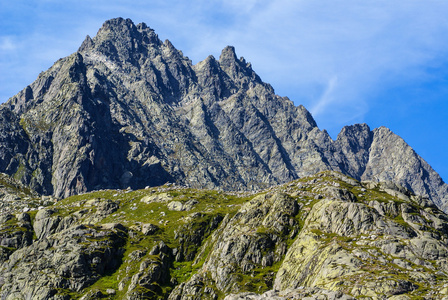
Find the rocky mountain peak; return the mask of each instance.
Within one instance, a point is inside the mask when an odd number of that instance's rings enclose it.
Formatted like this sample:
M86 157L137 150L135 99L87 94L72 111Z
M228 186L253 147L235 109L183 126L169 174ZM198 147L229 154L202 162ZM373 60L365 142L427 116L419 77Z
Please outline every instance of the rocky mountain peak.
M150 56L152 51L159 49L163 43L153 29L149 28L146 24L142 23L136 26L130 19L117 18L106 21L99 30L97 34L91 41L87 38L79 50L88 53L87 50L99 53L114 61L123 65L129 64L132 65L138 65L139 59Z
M225 67L234 64L238 59L235 50L236 49L232 46L226 46L222 51L219 60L220 64Z
M119 18L115 18L106 21L99 30L96 37L99 38L110 36L109 37L123 38L123 39L129 36L132 37L136 37L139 33L148 32L155 32L144 23L141 23L137 25L134 24L132 20L128 19Z
M105 21L100 29L98 33L105 29L106 28L112 29L116 31L119 30L124 27L132 28L135 27L135 26L132 20L128 18L126 19L125 19L121 17L116 17L118 18L113 18Z
M60 197L103 188L138 188L170 182L197 188L218 188L228 190L256 190L327 170L338 171L359 180L392 181L431 199L443 209L448 200L448 187L436 172L399 137L384 128L372 130L365 124L344 127L335 142L326 132L319 129L311 115L303 106L296 106L287 98L276 95L270 85L263 82L244 58L238 59L234 47L226 46L217 60L211 56L195 65L168 41L162 42L154 31L143 23L136 25L129 19L116 18L105 22L94 38L86 37L78 52L59 60L31 84L2 106L0 120L12 120L0 123L0 171L10 175L41 193Z
M244 58L242 57L238 60L235 50L234 46L226 46L222 51L219 59L219 63L224 72L231 78L236 81L240 83L243 87L247 85L247 82L242 78L249 78L254 81L258 83L262 83L261 79L258 76L252 69L251 64L246 62Z
M93 41L89 35L87 35L85 39L79 48L78 51L79 52L87 51L87 50L92 48L94 45Z
M148 27L146 23L142 22L136 25L136 26L139 31L148 30L152 30L152 29Z

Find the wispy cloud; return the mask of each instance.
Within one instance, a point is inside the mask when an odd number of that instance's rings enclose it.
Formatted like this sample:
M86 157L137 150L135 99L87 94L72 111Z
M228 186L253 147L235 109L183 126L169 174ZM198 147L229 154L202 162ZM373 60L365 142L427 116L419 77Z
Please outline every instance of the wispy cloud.
M310 111L315 117L319 115L321 113L327 110L334 100L334 91L337 85L338 78L335 76L331 78L330 79L327 86L322 95L315 104L311 107Z

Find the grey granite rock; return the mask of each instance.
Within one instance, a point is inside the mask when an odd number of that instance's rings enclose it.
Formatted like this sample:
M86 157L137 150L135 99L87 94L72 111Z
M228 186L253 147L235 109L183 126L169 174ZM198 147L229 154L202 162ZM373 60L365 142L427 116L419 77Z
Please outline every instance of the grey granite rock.
M318 128L310 113L302 106L296 106L287 98L276 95L273 88L258 76L244 58L238 58L233 47L224 48L218 60L211 56L195 65L168 41L162 42L154 31L143 23L136 25L130 20L116 18L105 22L94 38L87 37L77 52L59 60L48 70L41 73L38 79L0 107L0 171L9 174L41 193L62 197L103 188L140 188L172 182L198 188L218 188L226 190L255 190L286 182L324 170L339 171L359 180L392 181L420 195L428 197L443 210L448 200L448 187L436 172L399 137L383 126L372 131L365 123L344 127L335 141L325 131Z
M93 283L106 273L112 271L117 268L122 254L125 237L122 232L110 230L104 231L98 228L77 225L34 242L30 246L22 248L12 253L8 260L0 265L1 272L0 279L2 283L0 295L2 299L60 299L71 299L64 291L68 290L79 291Z

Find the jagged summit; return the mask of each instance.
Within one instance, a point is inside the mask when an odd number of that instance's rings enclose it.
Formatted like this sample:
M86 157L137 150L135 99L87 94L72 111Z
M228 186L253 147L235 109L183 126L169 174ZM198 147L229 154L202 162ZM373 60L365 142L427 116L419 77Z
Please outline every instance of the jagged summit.
M235 50L236 49L232 46L226 46L222 51L219 58L219 62L221 66L223 69L227 69L236 64L238 64L238 59Z
M120 41L129 37L137 39L142 38L150 38L145 42L151 41L156 44L160 44L161 42L158 37L154 30L149 27L143 22L135 25L131 19L124 19L120 17L105 21L102 26L98 31L96 37L97 41L104 40L109 40L112 38L116 38Z
M168 41L162 42L153 29L143 23L136 25L129 19L116 18L105 22L94 38L87 37L76 53L59 60L48 70L40 74L37 80L0 107L0 172L4 172L42 193L61 197L104 188L138 188L170 182L195 187L231 190L254 190L286 182L324 170L335 170L362 180L389 180L404 186L416 193L429 197L442 208L448 200L448 188L437 173L399 137L384 128L371 130L366 124L344 127L335 142L326 132L319 129L311 115L303 106L296 106L289 99L276 95L270 85L263 82L244 58L238 59L234 47L224 47L219 59L209 57L195 65Z

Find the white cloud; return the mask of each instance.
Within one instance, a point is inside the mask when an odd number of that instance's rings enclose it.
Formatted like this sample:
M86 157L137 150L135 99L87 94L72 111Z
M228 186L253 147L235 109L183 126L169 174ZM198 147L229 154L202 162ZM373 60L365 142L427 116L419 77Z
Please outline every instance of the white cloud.
M16 49L17 47L16 43L14 42L12 37L7 36L4 36L0 37L0 51L12 51Z

